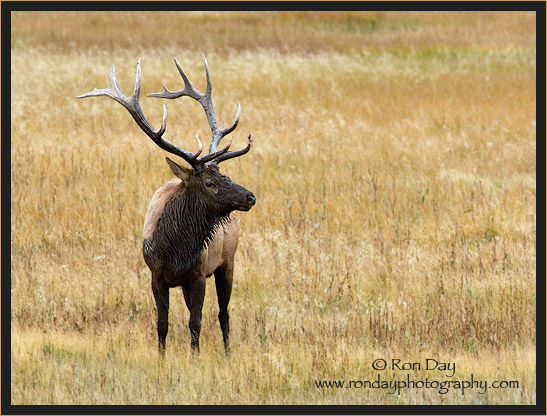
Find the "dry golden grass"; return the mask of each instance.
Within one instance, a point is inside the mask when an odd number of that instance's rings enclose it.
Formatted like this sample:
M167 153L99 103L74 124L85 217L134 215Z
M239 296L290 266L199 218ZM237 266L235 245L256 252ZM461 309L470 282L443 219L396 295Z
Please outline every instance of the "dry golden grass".
M535 104L535 16L531 13L299 13L203 12L181 13L15 12L12 21L12 211L11 215L12 403L20 404L535 404L536 219ZM256 194L259 203L248 213L239 213L241 238L236 260L235 286L230 304L232 355L224 358L214 287L209 287L204 306L200 356L191 357L187 312L179 290L172 290L167 359L160 363L156 350L155 311L148 272L141 255L142 224L152 192L171 177L162 152L142 133L122 106L106 98L76 100L76 95L108 85L108 70L114 62L122 91L131 93L137 59L143 57L142 107L153 125L159 126L163 101L145 98L145 94L182 85L171 58L176 57L197 86L203 89L204 77L200 52L206 52L212 74L216 109L220 124L230 123L240 102L243 114L234 140L237 148L251 132L256 141L249 155L225 163L221 171ZM439 393L433 389L412 389L393 395L377 389L317 389L313 380L375 380L378 373L370 364L378 358L418 362L430 357L457 363L456 379L518 380L519 389ZM208 127L200 105L187 98L168 103L167 140L193 150L195 132L206 138ZM384 377L447 380L439 374L385 370Z

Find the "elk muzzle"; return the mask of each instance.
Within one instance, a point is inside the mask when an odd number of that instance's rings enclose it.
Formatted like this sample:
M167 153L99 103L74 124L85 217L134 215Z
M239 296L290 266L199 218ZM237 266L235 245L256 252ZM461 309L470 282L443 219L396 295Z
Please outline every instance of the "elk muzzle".
M254 206L256 202L256 198L252 192L248 191L247 190L245 197L245 203L242 203L236 204L236 209L240 211L248 211L250 210L252 206Z

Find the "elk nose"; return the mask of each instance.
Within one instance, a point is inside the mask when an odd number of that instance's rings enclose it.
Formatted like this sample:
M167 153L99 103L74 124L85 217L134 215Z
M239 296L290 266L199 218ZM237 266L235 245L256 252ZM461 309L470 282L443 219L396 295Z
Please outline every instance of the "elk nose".
M247 201L250 206L253 206L255 204L256 200L255 196L251 193L250 192L247 196Z

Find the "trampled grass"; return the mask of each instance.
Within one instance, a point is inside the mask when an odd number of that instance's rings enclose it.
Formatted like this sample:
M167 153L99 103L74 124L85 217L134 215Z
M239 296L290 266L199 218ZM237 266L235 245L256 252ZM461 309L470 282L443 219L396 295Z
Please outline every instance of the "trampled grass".
M21 404L535 404L536 235L535 16L530 13L291 13L211 12L175 13L15 13L12 18L11 281L12 335L12 403ZM162 152L143 133L120 105L106 98L76 100L76 95L108 86L108 71L114 63L121 88L127 95L132 91L137 60L142 56L143 86L141 106L154 128L160 126L163 101L145 97L165 85L174 90L183 86L172 60L175 56L199 90L206 84L200 53L205 51L211 70L215 108L220 124L229 125L240 102L243 116L234 136L234 147L243 146L249 132L256 139L250 154L224 163L220 170L257 195L257 205L247 213L239 213L240 239L230 311L232 355L224 357L214 287L209 281L203 314L200 356L191 356L187 312L180 290L172 290L166 361L157 360L155 325L156 314L148 271L141 255L142 224L153 192L171 177ZM376 381L379 373L385 380L452 380L519 381L519 387L440 393L438 388L410 388L394 394L374 388L317 388L316 380ZM207 138L208 126L200 105L186 98L166 103L168 114L166 139L193 151L195 133ZM424 363L427 358L456 363L455 376L422 368L374 370L371 364L377 359Z

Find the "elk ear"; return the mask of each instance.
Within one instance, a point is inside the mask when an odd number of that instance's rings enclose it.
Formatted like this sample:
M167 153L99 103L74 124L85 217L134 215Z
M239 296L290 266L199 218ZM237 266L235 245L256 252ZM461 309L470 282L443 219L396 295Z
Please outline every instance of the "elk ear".
M191 173L191 169L186 168L174 162L166 156L166 160L173 174L177 177L183 180L186 180L190 174Z

